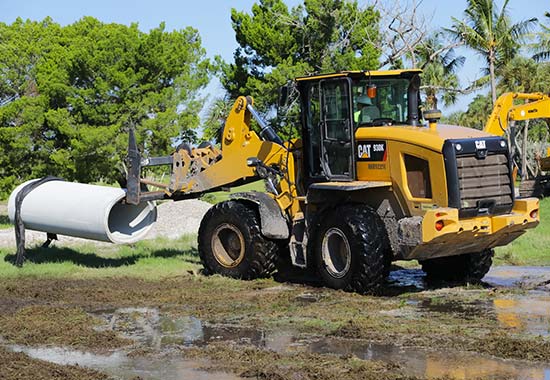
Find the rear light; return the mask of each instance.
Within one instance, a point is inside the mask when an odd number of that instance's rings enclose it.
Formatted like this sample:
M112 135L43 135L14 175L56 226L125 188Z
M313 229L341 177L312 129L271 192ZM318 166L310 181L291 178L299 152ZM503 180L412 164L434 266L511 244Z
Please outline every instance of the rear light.
M534 209L536 210L532 210L530 214L530 216L532 219L536 219L538 216L538 209Z
M442 230L444 226L444 222L441 220L440 220L435 223L435 228L437 231L441 231Z

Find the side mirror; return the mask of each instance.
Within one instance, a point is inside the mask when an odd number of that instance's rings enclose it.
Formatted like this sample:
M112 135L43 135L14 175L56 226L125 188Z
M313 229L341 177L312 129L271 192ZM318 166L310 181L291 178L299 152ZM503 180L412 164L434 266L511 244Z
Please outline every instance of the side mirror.
M286 106L288 100L289 90L289 86L287 85L283 85L285 86L280 87L279 91L278 106L281 108L285 106Z

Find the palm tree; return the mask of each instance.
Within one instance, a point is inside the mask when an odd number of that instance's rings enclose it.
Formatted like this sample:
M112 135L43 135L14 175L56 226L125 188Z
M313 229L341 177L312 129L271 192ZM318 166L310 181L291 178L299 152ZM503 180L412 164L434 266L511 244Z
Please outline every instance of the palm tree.
M541 61L550 60L550 12L546 12L545 16L548 20L548 26L541 24L541 31L537 33L537 38L538 40L534 47L534 51L535 53L532 58L536 61L540 62Z
M227 96L225 97L219 97L212 100L206 110L206 114L202 124L203 133L202 138L203 140L217 143L221 143L221 133L227 116L232 106L234 100Z
M507 12L509 0L505 0L500 12L496 7L494 0L468 0L463 20L459 20L453 17L453 25L447 31L457 40L461 40L468 47L474 50L486 60L491 88L492 102L495 103L497 98L495 70L516 55L531 27L536 23L537 19L533 18L512 24Z
M455 103L459 89L459 81L455 71L465 63L465 57L461 56L456 56L452 48L445 47L442 41L442 33L436 32L427 38L419 45L415 49L415 55L420 67L423 71L422 75L424 84L421 89L426 94L426 106L430 109L437 109L438 100L439 93L445 105L450 105Z

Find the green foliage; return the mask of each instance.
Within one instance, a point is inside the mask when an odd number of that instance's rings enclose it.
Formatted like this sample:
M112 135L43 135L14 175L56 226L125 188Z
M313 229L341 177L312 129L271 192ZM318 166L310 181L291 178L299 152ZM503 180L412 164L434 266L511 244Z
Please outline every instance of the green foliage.
M361 8L356 1L340 0L307 0L302 4L290 9L282 0L261 0L253 5L251 14L233 9L231 18L237 41L240 46L235 53L233 63L222 64L222 75L221 80L231 99L241 95L251 95L255 98L257 107L264 112L270 111L277 100L279 87L293 78L317 72L330 72L342 70L364 70L377 68L380 52L367 41L377 38L379 15L372 6Z
M544 198L540 204L540 216L541 222L535 229L529 230L522 236L507 246L497 248L496 253L496 263L519 265L550 265L550 257L548 249L550 242L550 198Z
M423 84L420 90L426 95L425 104L427 109L438 109L438 95L446 106L456 103L457 98L457 93L460 84L455 71L464 64L465 58L462 56L456 56L453 49L444 49L442 36L439 32L433 34L420 43L415 49L415 53L418 61L423 70L422 77Z
M522 57L516 57L505 65L499 72L499 81L498 88L499 92L523 92L527 93L538 92L547 93L550 88L550 63L546 62L537 63L534 60ZM537 141L545 140L548 135L548 124L546 120L537 119L529 121L529 134L530 140Z
M537 63L530 59L518 56L507 63L498 70L498 74L499 80L497 88L497 94L501 94L505 92L540 92L547 93L550 86L550 63ZM470 127L478 129L483 129L492 109L490 95L477 95L469 105L466 112L457 112L442 118L442 122ZM542 120L530 120L529 135L530 140L536 141L545 140L548 126L546 122Z
M532 58L538 61L546 61L550 60L550 12L545 12L545 21L547 25L541 22L540 25L540 31L536 35L537 39L536 43L533 44L532 49L535 53Z
M508 0L505 0L500 10L496 9L495 0L468 0L467 7L464 12L464 19L460 20L453 17L453 26L447 30L455 39L461 41L468 47L484 58L487 64L487 71L490 78L492 99L493 105L496 100L496 83L495 70L502 66L517 54L525 37L537 19L533 18L514 24L512 24L507 12Z
M550 63L538 63L530 59L522 57L515 57L500 69L498 73L500 79L497 88L500 93L509 92L524 92L528 93L535 92L540 92L547 93L550 88Z
M468 106L468 110L465 112L457 112L445 118L442 118L442 122L452 124L464 126L481 130L483 129L490 114L491 106L491 100L490 95L477 95L474 99Z
M226 118L230 111L233 103L229 98L218 98L213 100L207 109L206 116L202 123L203 129L203 135L202 137L204 141L220 142L221 133L224 126Z
M441 119L441 123L445 124L456 125L461 125L461 119L463 116L465 112L463 111L455 111L455 112L448 114L443 114Z
M4 196L18 183L30 178L51 174L82 182L104 181L113 182L118 178L122 161L126 153L127 132L130 127L135 127L138 140L146 154L158 155L170 152L175 139L190 135L188 131L198 125L201 102L196 93L208 82L210 64L206 58L197 31L191 28L169 32L165 31L163 24L147 33L140 32L136 23L130 26L103 23L91 17L84 18L63 28L48 18L40 22L16 20L12 25L0 24L0 101L16 96L12 102L0 108L0 196Z

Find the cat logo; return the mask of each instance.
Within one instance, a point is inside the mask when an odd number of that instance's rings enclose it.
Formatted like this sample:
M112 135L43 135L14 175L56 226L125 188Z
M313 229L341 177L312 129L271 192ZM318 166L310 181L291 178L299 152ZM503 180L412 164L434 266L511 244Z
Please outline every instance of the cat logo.
M386 141L358 141L356 147L356 152L358 161L386 161L387 156L386 147Z
M361 159L369 159L371 154L371 145L369 144L358 144L358 150L357 148L358 158Z
M476 149L486 149L486 144L485 140L476 140L475 143Z

